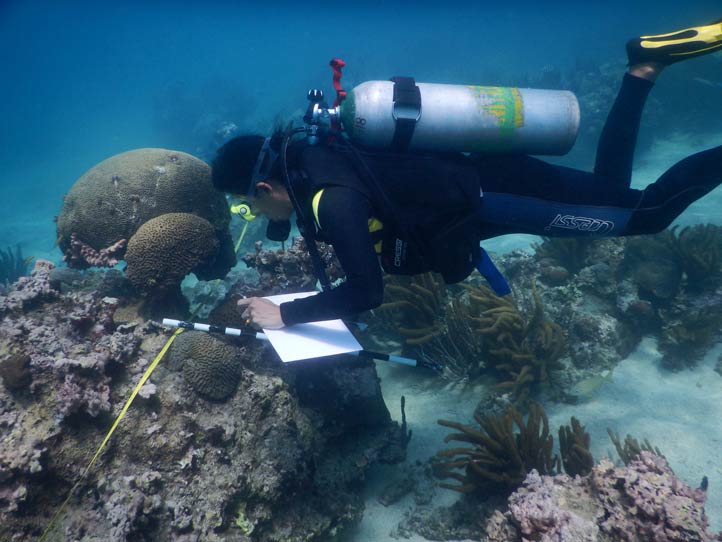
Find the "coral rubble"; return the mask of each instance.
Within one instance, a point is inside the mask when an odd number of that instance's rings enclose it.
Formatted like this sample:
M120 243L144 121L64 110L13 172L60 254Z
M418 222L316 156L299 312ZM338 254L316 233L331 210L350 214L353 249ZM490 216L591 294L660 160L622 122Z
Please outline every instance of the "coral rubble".
M191 344L175 361L173 356L161 363L143 387L97 463L80 484L47 540L106 541L310 541L331 539L340 527L358 519L363 510L359 482L373 463L403 460L409 433L391 420L382 398L373 364L343 357L290 366L283 365L264 345L221 342L221 346ZM39 260L32 274L17 281L7 296L0 296L0 432L0 540L36 541L84 469L140 377L168 339L168 331L137 314L135 297L108 297L113 281L97 280L112 270L54 280L52 264ZM193 390L200 385L165 363L187 364L204 356L216 363L236 363L222 370L225 402L207 400ZM211 389L198 388L213 399L221 383L216 380Z
M710 542L721 538L708 532L704 504L706 497L704 488L692 489L676 477L664 459L649 452L643 452L625 467L616 467L605 458L586 476L573 478L563 474L552 476L541 475L535 471L528 475L522 487L509 497L507 511L494 513L487 523L486 534L489 542L519 542L533 540L544 542L571 541L578 542L636 542L642 540L653 542Z
M261 241L257 241L255 245L255 252L246 254L242 259L248 267L256 269L260 276L260 281L264 286L264 295L270 295L293 291L306 291L314 289L317 281L314 273L312 261L305 247L305 240L300 237L294 239L290 247L280 250L265 250ZM322 243L318 243L319 252L330 280L335 280L342 276L340 266L331 247Z

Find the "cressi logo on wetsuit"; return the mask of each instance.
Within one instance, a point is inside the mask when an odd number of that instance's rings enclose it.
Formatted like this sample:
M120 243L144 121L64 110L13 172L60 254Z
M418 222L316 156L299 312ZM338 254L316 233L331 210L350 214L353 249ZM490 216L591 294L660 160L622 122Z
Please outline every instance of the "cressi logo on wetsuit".
M557 214L553 221L544 229L548 231L552 228L560 228L570 230L575 230L603 234L613 230L615 225L612 221L597 219L588 217Z
M404 242L397 238L396 240L394 254L394 266L398 268L402 267L402 262L404 258Z

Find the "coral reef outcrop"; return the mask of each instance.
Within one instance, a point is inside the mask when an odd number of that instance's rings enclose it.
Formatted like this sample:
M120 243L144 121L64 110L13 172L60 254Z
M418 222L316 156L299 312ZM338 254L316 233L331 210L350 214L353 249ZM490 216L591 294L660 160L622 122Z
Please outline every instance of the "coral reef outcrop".
M221 401L229 397L236 389L240 380L243 369L243 361L246 356L244 348L230 345L222 340L204 332L188 331L177 337L168 353L168 362L171 367L183 371L184 378L187 384L203 397L213 400Z
M151 541L306 542L331 539L342 526L358 520L363 511L360 480L373 463L403 460L408 434L391 420L380 393L379 381L372 363L342 356L290 366L279 362L273 351L262 344L224 343L222 347L194 344L185 349L200 358L199 348L215 352L224 362L242 357L237 389L222 402L210 401L189 390L183 372L158 365L93 468L83 479L46 540L133 542ZM0 395L0 540L36 541L84 470L139 378L169 338L168 331L138 315L133 297L108 297L108 291L124 291L114 285L117 271L96 271L81 275L53 274L52 264L39 260L31 276L20 278L0 300L0 362L3 374Z
M122 240L129 240L142 224L162 214L183 212L198 215L212 224L220 245L219 268L225 268L223 275L236 262L229 231L230 213L225 198L213 188L210 176L210 167L202 161L186 153L163 149L147 148L129 151L111 157L94 166L76 181L64 199L62 209L57 218L59 245L70 265L82 268L95 264L83 257L91 250L98 254ZM116 259L123 259L122 247L113 252ZM75 244L71 241L75 233Z
M294 238L290 247L279 250L265 250L261 241L257 241L255 245L255 252L246 254L242 259L248 267L258 271L265 295L272 295L291 291L296 292L314 290L317 280L313 269L313 265L302 237ZM333 281L343 276L342 271L331 246L321 243L317 243L320 256L326 270L329 280Z
M168 213L149 220L140 226L134 235L130 238L125 256L127 263L125 273L130 282L144 293L151 293L178 289L183 278L190 272L196 272L201 278L213 276L205 273L215 262L219 249L219 244L212 225L205 219L189 213Z
M52 300L58 296L58 291L51 283L51 273L55 266L52 262L42 259L37 259L29 277L21 277L14 284L6 296L0 296L0 317L8 313L20 310L28 310L41 304L46 301Z
M587 476L572 478L564 474L546 476L534 471L528 475L522 487L509 497L507 511L494 513L487 523L486 535L489 542L521 542L529 540L544 542L636 542L642 540L653 542L708 542L721 539L708 531L707 520L704 510L706 482L698 489L693 489L676 477L664 459L645 450L625 467L617 467L605 458Z

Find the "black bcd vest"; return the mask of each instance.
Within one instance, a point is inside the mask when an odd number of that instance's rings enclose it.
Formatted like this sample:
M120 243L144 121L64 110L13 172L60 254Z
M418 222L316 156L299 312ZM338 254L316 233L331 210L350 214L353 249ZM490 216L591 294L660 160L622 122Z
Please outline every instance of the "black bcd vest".
M375 217L383 223L381 260L381 264L386 273L410 275L433 271L441 274L447 284L464 280L474 269L481 255L478 213L480 208L480 180L476 169L465 155L455 153L443 154L426 154L371 152L359 151L357 155L343 145L311 146L301 143L293 146L292 168L301 174L300 199L306 207L304 215L312 216L311 199L318 190L331 186L344 186L357 191L370 201ZM317 238L323 241L323 232L318 232Z

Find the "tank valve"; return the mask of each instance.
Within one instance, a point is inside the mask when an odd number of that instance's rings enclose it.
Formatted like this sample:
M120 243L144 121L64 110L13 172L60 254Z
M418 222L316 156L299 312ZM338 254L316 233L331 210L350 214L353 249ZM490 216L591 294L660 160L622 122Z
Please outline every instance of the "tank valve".
M309 144L314 145L318 143L318 134L320 125L324 122L330 122L330 120L338 115L338 107L334 108L330 108L326 102L323 91L319 89L310 89L307 94L309 104L303 119L306 124L307 137Z

